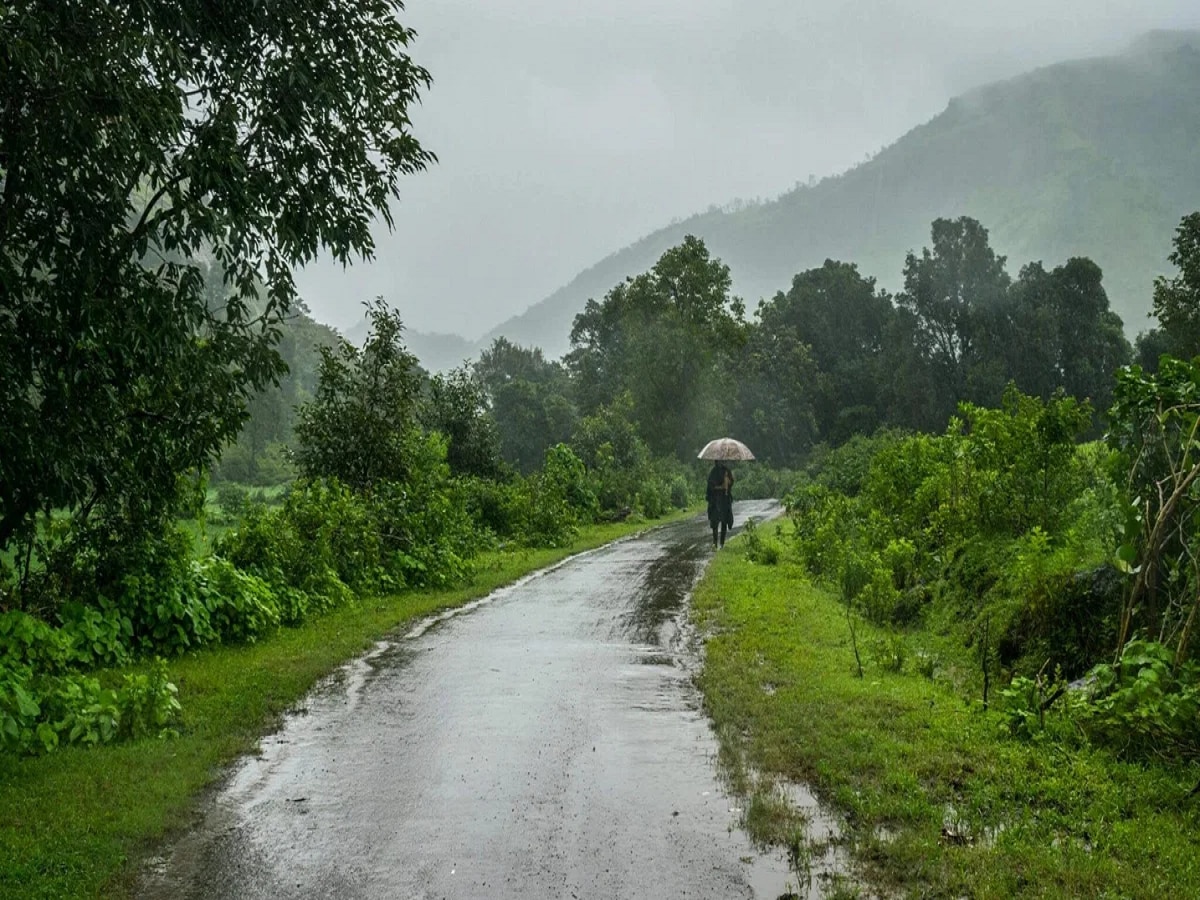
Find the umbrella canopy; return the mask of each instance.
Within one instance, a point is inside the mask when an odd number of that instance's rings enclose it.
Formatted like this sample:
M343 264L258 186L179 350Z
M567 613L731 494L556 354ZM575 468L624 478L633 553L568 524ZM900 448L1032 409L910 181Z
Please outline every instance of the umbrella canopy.
M744 443L732 438L725 437L711 441L702 449L697 458L704 460L755 460L754 454Z

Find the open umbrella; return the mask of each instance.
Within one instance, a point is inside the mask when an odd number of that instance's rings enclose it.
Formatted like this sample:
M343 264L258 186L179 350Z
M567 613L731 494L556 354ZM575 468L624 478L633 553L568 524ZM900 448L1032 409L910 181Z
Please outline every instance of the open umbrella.
M756 457L744 443L732 438L725 437L711 441L702 449L697 458L704 460L752 460Z

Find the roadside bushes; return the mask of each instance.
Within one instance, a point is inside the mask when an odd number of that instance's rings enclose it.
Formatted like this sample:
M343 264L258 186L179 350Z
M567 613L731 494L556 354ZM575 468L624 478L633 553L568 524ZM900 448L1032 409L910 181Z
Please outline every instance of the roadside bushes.
M738 467L735 473L736 480L734 494L736 499L771 499L784 497L796 487L801 478L799 473L790 469L773 467L765 462L754 462ZM699 482L703 484L703 474Z
M1089 408L1066 396L1043 401L1009 388L998 410L963 404L944 435L878 434L825 453L787 500L802 563L818 578L852 588L847 597L866 618L879 624L908 625L934 606L941 621L953 623L968 644L976 642L985 623L1002 650L1001 663L1015 671L1038 670L1048 657L1077 676L1095 661L1097 618L1090 629L1060 627L1067 589L1078 572L1094 568L1106 557L1105 534L1114 498L1102 447L1078 447L1074 440L1090 426Z
M569 446L585 465L592 493L596 496L598 508L602 514L625 513L657 518L673 508L685 508L693 495L687 486L688 470L677 462L665 459L654 459L647 445L637 434L631 400L628 395L623 395L611 404L600 408L596 413L579 421Z
M118 687L104 687L98 677L79 673L78 669L126 663L131 659L132 624L110 608L103 610L72 604L65 608L63 623L57 626L17 609L0 613L0 750L19 753L49 752L65 744L96 744L167 729L178 710L175 687L167 679L161 661L154 663L147 672L127 675Z
M1100 443L1076 445L1090 418L1086 407L1062 396L1043 401L1009 390L1000 409L982 409L964 403L944 435L882 435L841 452L831 450L786 501L796 527L796 548L809 573L839 588L850 609L878 625L904 626L924 615L939 630L956 635L986 671L1010 676L997 701L1013 736L1061 741L1086 740L1132 760L1155 756L1200 760L1200 664L1181 653L1193 600L1193 563L1166 559L1165 552L1178 550L1189 532L1181 527L1179 543L1162 540L1161 572L1179 571L1162 589L1187 596L1173 607L1163 604L1153 631L1134 632L1122 649L1122 631L1130 626L1128 584L1110 563L1119 534L1130 540L1149 533L1142 520L1126 521L1128 506L1111 475L1130 465L1156 469L1159 479L1141 477L1163 499L1178 482L1160 472L1184 458L1170 455L1173 440L1195 441L1195 404L1170 395L1159 407L1149 395L1158 387L1136 372L1121 384L1141 404L1131 413L1119 404L1114 411L1117 454ZM886 648L867 648L883 668L902 666L903 645L896 634ZM1144 548L1130 547L1124 562L1140 561Z
M580 524L594 520L598 510L598 502L584 464L567 445L557 444L546 451L543 468L526 479L522 494L524 513L520 520L520 537L525 543L535 546L562 546L570 542L576 535Z
M380 482L370 494L359 494L330 478L295 485L279 509L252 506L239 526L225 534L215 543L215 554L279 592L293 595L280 607L286 624L297 624L306 614L349 602L355 593L443 585L467 577L478 542L475 527L447 479L443 489L417 493L398 483Z
M1086 703L1069 707L1072 714L1092 740L1111 746L1121 755L1134 758L1152 756L1200 760L1200 664L1193 660L1177 666L1174 649L1156 641L1137 639L1128 642L1116 663L1099 665L1091 671Z
M556 547L568 544L577 534L579 526L596 520L599 508L593 481L582 462L567 445L559 444L546 449L542 468L526 477L513 475L507 481L495 481L474 477L462 478L458 483L464 506L477 526L497 542L512 542L526 546Z
M164 732L178 707L175 691L157 666L111 687L82 670L125 665L140 657L174 655L220 642L251 642L354 598L356 592L444 584L465 577L479 541L477 532L434 446L422 476L430 491L411 491L400 485L382 484L371 494L357 493L331 479L295 484L279 508L249 505L240 524L217 541L215 556L193 560L190 539L174 524L157 539L119 549L119 559L106 558L102 576L84 569L96 563L92 541L59 541L50 564L39 572L38 598L49 596L46 585L74 587L71 600L40 616L14 608L0 614L0 747L15 752L45 752L67 743L91 744Z
M1000 705L1010 734L1021 739L1077 742L1081 739L1106 747L1123 759L1200 760L1200 665L1193 660L1177 666L1171 646L1140 638L1127 642L1116 662L1096 664L1083 681L1068 686L1060 671L1015 677L1000 693Z
M98 678L81 674L59 675L36 674L27 666L13 666L10 660L0 659L0 750L15 753L46 753L65 745L98 745L126 738L168 734L180 709L175 686L168 680L164 663L160 658L145 672L126 674L118 688L104 687Z
M279 601L269 585L254 575L239 569L227 560L219 557L210 557L194 564L199 597L209 612L210 625L217 640L223 643L253 642L277 629L281 623L281 613Z

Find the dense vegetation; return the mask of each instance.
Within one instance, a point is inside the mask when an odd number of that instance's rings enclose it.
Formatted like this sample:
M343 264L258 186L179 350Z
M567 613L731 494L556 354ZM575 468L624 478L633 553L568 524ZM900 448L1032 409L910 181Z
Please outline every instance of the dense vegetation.
M1063 713L1080 733L1123 754L1200 758L1200 672L1191 653L1198 611L1195 524L1200 370L1196 363L1162 355L1154 373L1133 365L1117 371L1104 441L1078 443L1093 426L1089 405L1061 389L1046 399L1023 394L1010 382L997 409L961 401L944 434L885 431L854 438L811 463L809 474L787 499L795 524L797 556L813 577L837 589L845 603L851 635L856 616L899 634L920 626L972 649L977 658L982 703L996 700L995 685L1011 710L1013 731L1029 736L1046 728L1051 711ZM1174 258L1182 273L1155 285L1156 308L1194 309L1200 297L1195 276L1198 213L1179 224ZM1149 338L1192 353L1200 350L1185 315L1164 315L1161 336ZM1071 370L1058 368L1065 385ZM1087 690L1067 690L1069 680Z

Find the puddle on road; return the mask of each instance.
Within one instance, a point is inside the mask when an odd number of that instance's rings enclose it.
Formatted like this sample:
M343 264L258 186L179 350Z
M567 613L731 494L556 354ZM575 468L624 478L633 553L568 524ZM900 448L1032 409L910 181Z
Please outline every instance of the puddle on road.
M808 785L771 781L753 774L758 793L766 793L802 830L791 848L757 845L745 827L746 806L753 799L740 797L723 785L718 791L729 805L731 833L735 828L744 846L739 858L754 896L766 900L796 899L819 900L849 887L863 897L873 896L851 877L852 865L838 820L822 807ZM686 612L691 593L712 552L707 540L692 540L670 546L662 557L650 563L643 578L638 606L621 619L626 635L644 646L638 658L643 665L676 667L682 671L687 703L707 723L713 767L719 779L718 739L703 711L703 698L693 680L703 664L698 636L691 628Z
M702 567L704 555L702 546L693 541L668 547L664 555L649 564L642 580L636 604L620 618L619 627L622 636L638 644L647 644L667 648L671 646L675 623L682 610Z

